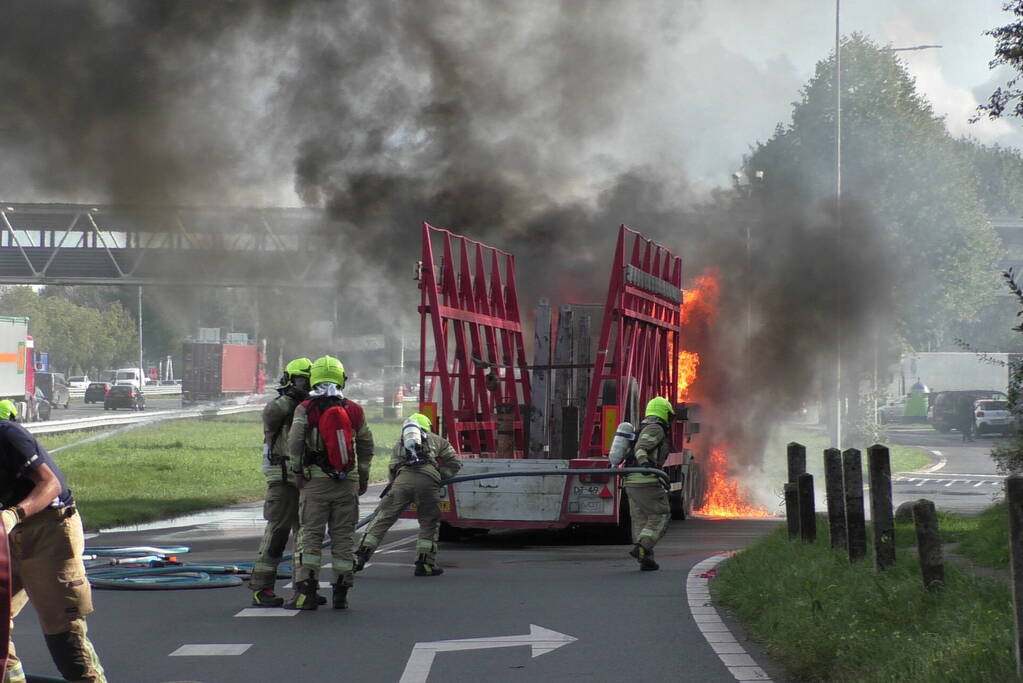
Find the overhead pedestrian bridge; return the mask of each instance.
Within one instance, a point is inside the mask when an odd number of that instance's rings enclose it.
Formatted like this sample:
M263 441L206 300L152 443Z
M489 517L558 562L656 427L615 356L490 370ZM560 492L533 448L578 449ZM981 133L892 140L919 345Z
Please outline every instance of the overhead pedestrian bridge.
M0 203L0 284L43 285L156 285L312 287L336 287L330 259L323 256L332 253L342 225L320 210L295 208L182 208L148 209L81 204L46 204ZM314 263L317 269L315 279L309 276Z

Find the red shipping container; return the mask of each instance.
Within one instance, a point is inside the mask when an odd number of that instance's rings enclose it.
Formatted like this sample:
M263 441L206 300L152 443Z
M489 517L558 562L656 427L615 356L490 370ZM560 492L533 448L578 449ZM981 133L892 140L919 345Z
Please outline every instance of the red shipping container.
M235 392L254 393L258 390L257 384L258 366L258 348L253 345L233 345L223 344L221 383L221 390L225 393Z

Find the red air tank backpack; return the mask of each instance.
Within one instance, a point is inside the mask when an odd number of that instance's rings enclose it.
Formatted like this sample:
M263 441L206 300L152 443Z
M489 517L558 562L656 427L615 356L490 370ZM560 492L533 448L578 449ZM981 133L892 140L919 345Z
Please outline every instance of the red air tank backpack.
M307 457L308 463L318 465L329 476L343 480L355 466L354 431L353 417L361 423L361 409L355 404L350 404L343 398L318 398L305 401L309 428L317 430L324 445L324 452L309 453Z

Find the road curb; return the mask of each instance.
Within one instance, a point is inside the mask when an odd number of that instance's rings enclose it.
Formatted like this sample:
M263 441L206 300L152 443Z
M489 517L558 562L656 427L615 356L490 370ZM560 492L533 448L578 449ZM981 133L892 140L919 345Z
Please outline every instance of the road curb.
M707 558L693 566L689 572L686 583L686 592L691 615L707 642L737 681L755 681L768 682L773 681L739 642L724 623L711 601L709 591L709 581L719 563L731 556L732 552L724 552Z

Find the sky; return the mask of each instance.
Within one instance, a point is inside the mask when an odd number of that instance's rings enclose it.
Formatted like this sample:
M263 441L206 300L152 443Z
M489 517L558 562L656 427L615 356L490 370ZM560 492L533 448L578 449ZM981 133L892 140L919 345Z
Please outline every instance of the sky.
M800 89L834 48L835 4L832 0L624 0L601 2L518 0L514 2L347 3L283 0L259 15L260 4L186 5L164 15L130 11L117 2L65 3L65 11L46 5L21 4L0 32L10 58L0 68L0 149L0 195L7 201L116 202L150 193L160 203L299 206L323 195L319 187L303 194L302 169L345 175L376 168L385 156L405 168L428 146L417 112L462 99L477 135L490 134L493 157L522 167L515 172L555 178L544 184L562 197L591 196L606 178L641 166L676 172L689 188L704 190L727 185L749 149L789 120ZM940 43L941 49L901 53L911 75L954 135L970 135L983 142L1023 149L1023 128L1014 120L967 122L978 106L1009 74L988 69L995 42L983 32L1010 21L999 0L845 0L841 14L841 33L861 32L878 43L899 47ZM534 160L513 159L530 148L514 141L515 135L536 130ZM432 63L439 43L456 59ZM56 39L64 51L43 53L38 47ZM460 153L458 136L435 143ZM372 152L352 157L353 142Z
M727 71L740 75L735 100L748 96L749 105L739 108L725 95L701 106L680 98L668 115L683 120L696 116L704 120L713 134L684 136L689 158L685 165L695 180L711 185L722 185L752 141L768 139L777 123L787 121L800 87L812 77L816 63L834 51L835 3L824 0L771 0L764 2L706 2L695 38L677 56L677 65L698 59L703 71L689 72L686 81L694 92L722 92L713 84ZM841 33L862 32L880 44L900 47L939 43L940 49L902 52L901 56L917 85L954 135L969 135L984 143L1023 148L1023 127L1011 120L968 122L978 106L1009 74L1005 71L991 71L988 66L994 51L994 38L983 35L986 30L1008 23L1010 15L1002 10L1002 0L847 0L841 3ZM708 115L719 111L719 118Z

